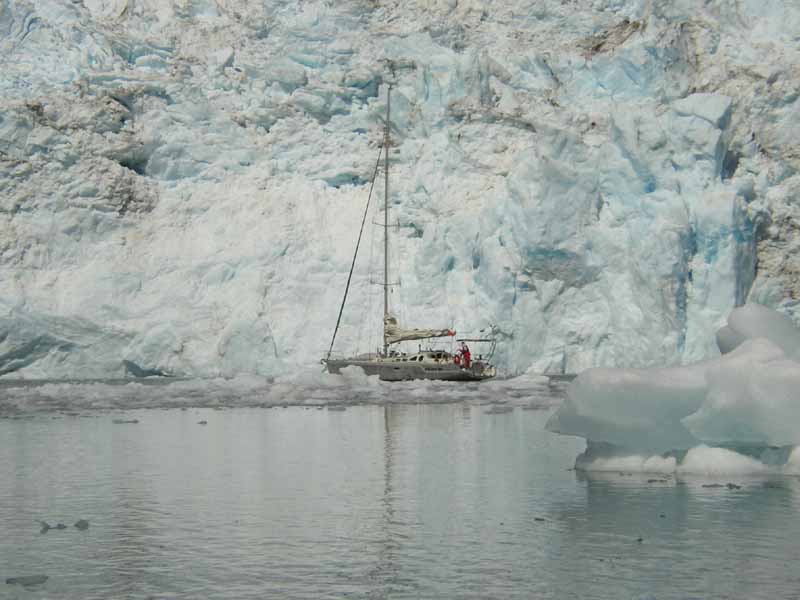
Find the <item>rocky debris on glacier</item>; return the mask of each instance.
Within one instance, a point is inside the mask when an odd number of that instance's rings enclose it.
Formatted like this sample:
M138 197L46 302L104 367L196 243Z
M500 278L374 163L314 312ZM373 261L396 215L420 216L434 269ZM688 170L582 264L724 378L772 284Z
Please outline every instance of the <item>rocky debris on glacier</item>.
M547 423L547 429L554 432L583 437L587 440L587 450L575 462L578 467L590 470L628 470L717 474L767 472L772 468L793 473L800 467L797 390L800 385L800 329L785 316L761 306L749 304L733 310L718 338L723 356L684 366L655 369L591 369L581 373L568 389L566 400Z
M238 0L49 0L44 3L0 0L0 374L16 377L121 377L130 363L145 373L188 375L278 374L318 359L333 321L376 154L386 81L395 82L392 210L398 226L392 268L403 284L393 291L393 304L460 330L476 316L507 331L498 358L507 374L598 366L674 364L714 355L713 335L731 308L751 299L794 315L797 303L798 104L800 8L787 3L654 3L635 0L508 2L490 8L474 1L390 4L356 1L292 4ZM366 299L343 317L342 342L363 341L371 275L359 264L353 290Z

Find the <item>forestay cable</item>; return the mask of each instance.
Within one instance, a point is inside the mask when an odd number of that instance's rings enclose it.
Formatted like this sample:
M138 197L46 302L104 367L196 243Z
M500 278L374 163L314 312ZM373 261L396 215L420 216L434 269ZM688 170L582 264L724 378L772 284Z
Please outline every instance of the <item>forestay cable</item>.
M383 149L381 145L379 149L378 157L372 179L367 202L358 237L353 259L348 277L344 295L341 305L331 343L326 359L330 359L336 335L337 334L350 285L353 272L364 227L368 212L372 194L380 162L380 155Z

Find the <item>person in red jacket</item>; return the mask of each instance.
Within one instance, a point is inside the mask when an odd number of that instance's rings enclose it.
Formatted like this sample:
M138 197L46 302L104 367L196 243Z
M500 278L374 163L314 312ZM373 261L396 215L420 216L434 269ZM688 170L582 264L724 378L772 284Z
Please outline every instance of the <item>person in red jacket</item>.
M468 369L470 366L470 351L468 347L465 342L462 342L460 350L462 357L462 364L463 368Z

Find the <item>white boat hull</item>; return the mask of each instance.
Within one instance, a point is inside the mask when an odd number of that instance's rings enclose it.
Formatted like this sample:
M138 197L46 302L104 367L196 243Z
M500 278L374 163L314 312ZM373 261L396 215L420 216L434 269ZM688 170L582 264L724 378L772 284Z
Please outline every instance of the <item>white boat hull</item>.
M423 380L466 381L480 381L493 378L496 374L495 368L479 361L473 362L468 369L451 362L432 363L428 362L414 363L389 359L373 359L345 358L343 359L328 359L324 362L329 373L334 374L339 374L342 368L353 366L359 367L368 375L378 375L381 380L388 381Z

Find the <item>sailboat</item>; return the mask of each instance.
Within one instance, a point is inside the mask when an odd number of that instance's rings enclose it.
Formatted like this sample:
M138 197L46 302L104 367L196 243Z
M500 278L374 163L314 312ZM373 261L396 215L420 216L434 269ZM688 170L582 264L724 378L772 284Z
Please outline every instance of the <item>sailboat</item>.
M383 145L382 151L384 155L384 195L383 226L384 230L383 309L383 346L373 352L341 358L332 357L333 348L346 301L374 185L379 170L380 158L377 163L344 295L328 353L321 361L329 373L339 374L342 368L353 366L360 367L368 375L378 375L381 380L394 381L421 379L455 381L481 381L495 377L496 369L490 362L496 346L493 327L490 336L455 338L460 345L457 352L431 348L423 349L420 344L418 352L408 353L397 350L396 344L405 341L453 338L456 333L448 328L429 329L401 327L397 317L390 312L389 299L389 290L392 285L389 280L389 149L391 145L390 130L391 86L388 86ZM490 343L490 348L486 356L482 354L473 357L466 343Z

